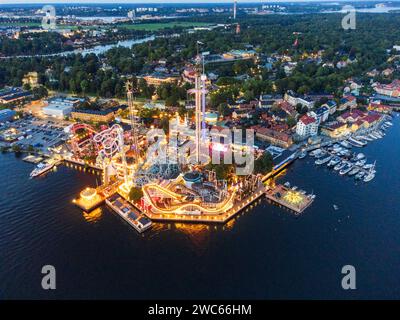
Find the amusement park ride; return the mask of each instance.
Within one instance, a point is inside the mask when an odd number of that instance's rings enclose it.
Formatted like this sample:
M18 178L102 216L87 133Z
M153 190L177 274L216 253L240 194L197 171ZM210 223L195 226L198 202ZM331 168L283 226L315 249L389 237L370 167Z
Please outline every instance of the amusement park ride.
M224 222L233 214L235 203L242 200L243 195L242 188L249 195L255 190L259 191L262 186L260 179L254 176L247 181L230 185L224 180L217 180L216 173L205 169L205 165L210 161L209 148L209 142L205 135L206 128L205 117L206 97L207 91L204 64L201 68L201 56L198 54L195 88L188 92L195 95L195 135L190 137L184 135L186 131L178 128L182 125L178 116L175 131L171 130L168 139L163 148L153 148L159 140L147 137L145 151L138 140L145 138L139 135L139 125L137 119L137 111L134 104L134 92L132 83L128 81L126 85L131 128L129 136L118 123L108 127L103 127L98 131L86 124L77 124L71 127L72 136L70 144L74 155L81 158L87 156L95 157L97 165L102 168L103 176L103 188L107 189L107 186L117 186L114 190L129 202L129 192L133 187L142 189L143 195L141 199L135 203L136 208L152 220L164 220L197 221L203 217L212 218L216 222ZM182 163L178 154L178 144L182 144L182 140L192 143L189 155L185 154L186 162ZM132 155L133 160L128 163L127 158L128 153ZM184 120L183 127L189 127L188 119ZM147 153L145 158L143 150Z

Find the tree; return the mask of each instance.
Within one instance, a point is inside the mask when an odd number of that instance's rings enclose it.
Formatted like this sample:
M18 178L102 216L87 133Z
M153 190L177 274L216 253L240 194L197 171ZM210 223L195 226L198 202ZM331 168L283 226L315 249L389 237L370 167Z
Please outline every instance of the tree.
M286 122L289 127L290 128L294 127L296 124L297 123L295 118L291 116L289 116L286 121Z
M19 154L21 151L21 147L19 145L15 144L12 146L12 151L16 153L17 154Z
M48 96L48 90L43 86L39 86L34 88L33 87L33 91L32 89L33 94L36 99L40 99L44 98Z
M264 152L254 163L254 171L257 175L259 173L264 175L271 171L273 167L273 160L272 155L268 152Z
M129 199L134 202L138 202L143 196L143 192L141 188L137 187L132 187L129 193Z

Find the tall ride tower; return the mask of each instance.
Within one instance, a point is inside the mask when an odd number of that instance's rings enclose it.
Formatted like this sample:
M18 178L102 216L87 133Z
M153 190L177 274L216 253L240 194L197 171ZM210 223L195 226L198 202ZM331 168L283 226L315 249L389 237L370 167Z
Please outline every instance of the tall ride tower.
M237 0L234 0L233 16L233 19L236 20L237 10Z
M189 93L194 93L195 97L195 154L196 163L200 163L201 149L202 140L205 141L205 132L206 126L205 122L206 94L207 93L206 86L206 82L207 78L204 71L204 64L202 56L198 53L196 60L196 69L195 84L195 88L189 91Z
M139 157L138 136L136 119L136 115L137 111L134 106L133 99L133 85L132 80L128 80L126 83L127 96L128 100L128 105L130 116L131 131L132 143L133 150L135 157L135 161Z

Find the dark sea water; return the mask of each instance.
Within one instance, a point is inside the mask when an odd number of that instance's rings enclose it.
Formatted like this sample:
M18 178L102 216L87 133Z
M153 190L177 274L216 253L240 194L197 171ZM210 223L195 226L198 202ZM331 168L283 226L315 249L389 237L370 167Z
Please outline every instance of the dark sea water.
M222 298L226 299L253 298L331 298L349 299L360 298L400 298L400 169L399 165L400 147L400 117L396 117L385 138L371 143L365 148L356 150L365 153L370 161L377 160L377 176L371 183L355 183L353 179L341 176L326 168L317 168L309 157L295 162L281 179L318 194L314 204L298 217L263 200L224 227L198 225L160 224L141 236L108 208L103 207L87 216L70 202L84 186L96 185L96 175L63 166L42 178L29 180L28 176L33 167L11 154L0 154L0 299L54 299L109 298L113 299L186 298ZM52 291L41 290L42 265L54 265L57 272L57 289ZM341 288L342 266L352 264L357 270L357 290L346 291ZM333 208L333 204L340 206L336 212Z

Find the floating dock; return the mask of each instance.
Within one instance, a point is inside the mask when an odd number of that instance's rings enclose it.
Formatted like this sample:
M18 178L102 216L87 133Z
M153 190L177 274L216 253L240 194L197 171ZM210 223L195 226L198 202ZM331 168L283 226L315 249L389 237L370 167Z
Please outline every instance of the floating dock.
M88 187L81 192L78 198L73 200L73 203L84 211L89 212L95 209L104 203L105 199L106 198L102 195L104 194L99 193L97 189Z
M137 231L141 233L149 229L152 225L151 220L141 213L128 202L118 194L114 194L114 195L110 197L105 200L106 204L121 217L127 222Z
M300 214L307 208L311 205L315 198L315 195L308 195L284 186L282 185L277 185L274 187L267 187L265 194L267 198L271 201L289 209L293 211L297 214Z
M35 164L37 164L43 160L44 158L39 156L29 155L27 156L22 159L23 161Z

